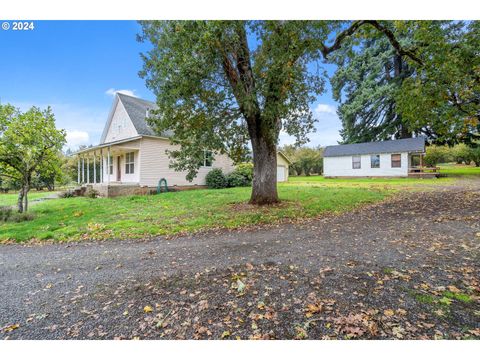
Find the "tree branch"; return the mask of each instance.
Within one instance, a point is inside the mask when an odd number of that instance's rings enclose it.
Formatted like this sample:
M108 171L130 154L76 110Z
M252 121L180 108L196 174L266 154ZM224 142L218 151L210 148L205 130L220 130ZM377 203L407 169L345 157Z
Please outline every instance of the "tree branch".
M404 49L400 44L392 31L377 21L375 20L357 20L352 23L349 28L339 33L335 39L334 43L330 46L326 46L325 44L322 44L321 49L322 54L326 60L329 54L337 50L342 46L342 42L348 37L354 34L361 27L365 25L370 25L386 36L390 43L399 55L408 57L416 62L421 65L423 65L422 60L416 55L414 51L408 49Z

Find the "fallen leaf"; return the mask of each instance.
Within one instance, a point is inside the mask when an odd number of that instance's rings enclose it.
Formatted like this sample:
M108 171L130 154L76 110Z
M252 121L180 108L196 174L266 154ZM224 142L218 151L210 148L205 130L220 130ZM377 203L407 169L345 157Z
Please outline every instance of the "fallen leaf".
M20 327L20 325L18 324L13 324L11 325L10 325L4 328L3 329L4 332L10 332Z
M385 310L384 311L384 315L388 317L390 317L394 315L395 314L393 310L391 309L387 309Z
M143 310L144 310L145 313L149 313L153 311L153 308L151 306L147 305L148 306L145 306Z

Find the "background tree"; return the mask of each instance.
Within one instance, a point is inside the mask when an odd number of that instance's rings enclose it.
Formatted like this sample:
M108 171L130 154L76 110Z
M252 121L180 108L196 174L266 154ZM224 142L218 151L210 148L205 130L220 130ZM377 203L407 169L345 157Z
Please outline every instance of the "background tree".
M377 35L362 39L357 38L351 39L338 51L334 53L331 59L338 67L331 81L334 100L339 101L338 114L342 124L341 134L343 143L353 143L386 140L386 139L411 137L412 133L397 110L396 95L402 85L404 79L409 77L413 72L412 67L407 64L405 57L399 54L384 36ZM397 34L398 39L404 39L405 35Z
M157 97L158 108L150 122L158 133L168 129L173 131L172 142L181 145L180 151L170 151L176 170L188 170L188 178L192 179L197 172L202 150L206 148L235 156L233 149L244 147L246 141L250 141L253 155L254 175L250 202L256 204L270 204L278 201L276 178L276 150L280 129L295 137L298 145L306 142L308 133L314 130L314 120L310 106L325 89L325 75L320 66L320 61L340 48L342 42L363 26L368 26L385 34L400 54L415 55L409 50L403 49L390 31L381 23L374 21L339 22L335 21L141 21L143 32L139 37L139 41L150 41L153 49L142 55L144 67L140 74Z
M287 145L280 148L280 150L293 162L289 167L289 175L304 175L309 176L313 174L321 174L323 171L323 148L319 146L317 147L310 147L306 146L296 147L292 145Z
M431 137L439 143L450 143L464 142L474 147L480 136L480 22L474 21L467 23L454 21L409 21L402 22L401 26L409 28L412 33L412 40L417 46L416 54L422 59L422 66L416 66L413 74L403 82L401 90L397 95L399 110L405 120L409 123L411 128L422 128L428 131L435 129Z
M43 111L36 107L32 107L24 113L10 105L0 106L0 171L3 178L7 177L18 181L21 186L18 199L18 212L28 211L28 193L31 187L33 178L37 174L52 174L59 169L59 154L65 142L65 130L56 130L54 116L50 107Z

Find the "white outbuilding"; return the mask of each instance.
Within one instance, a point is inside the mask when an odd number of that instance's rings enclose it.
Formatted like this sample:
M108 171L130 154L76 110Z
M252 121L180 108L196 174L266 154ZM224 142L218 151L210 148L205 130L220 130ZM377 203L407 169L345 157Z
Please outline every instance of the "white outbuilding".
M429 177L438 175L438 168L427 168L423 166L423 157L425 153L425 137L412 138L374 142L329 146L325 147L324 156L324 177L403 177L416 176Z

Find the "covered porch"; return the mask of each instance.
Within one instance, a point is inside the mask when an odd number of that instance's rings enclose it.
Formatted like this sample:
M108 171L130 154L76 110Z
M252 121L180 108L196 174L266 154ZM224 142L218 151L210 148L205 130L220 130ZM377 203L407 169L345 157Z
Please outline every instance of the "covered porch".
M409 153L409 160L408 177L423 178L432 178L440 176L440 167L430 167L426 166L424 162L424 158L425 154L423 153Z
M140 145L139 141L133 141L130 139L127 141L120 141L102 144L94 147L83 149L75 153L77 160L77 183L82 186L92 186L96 188L119 185L139 186L139 167Z

